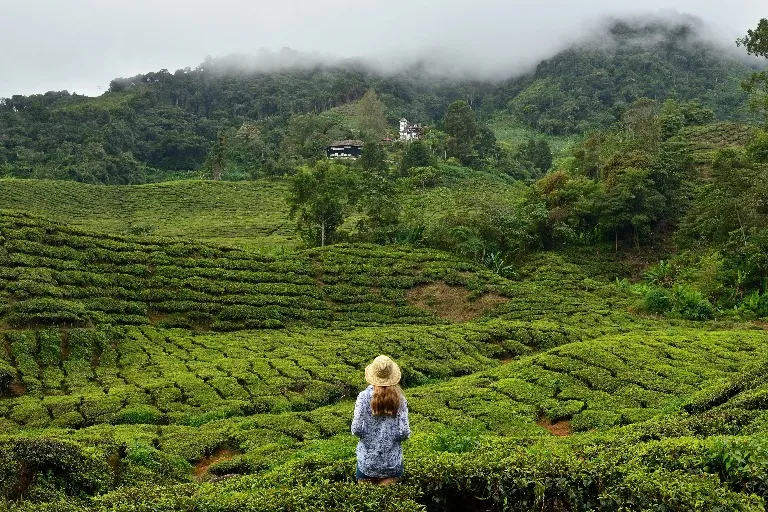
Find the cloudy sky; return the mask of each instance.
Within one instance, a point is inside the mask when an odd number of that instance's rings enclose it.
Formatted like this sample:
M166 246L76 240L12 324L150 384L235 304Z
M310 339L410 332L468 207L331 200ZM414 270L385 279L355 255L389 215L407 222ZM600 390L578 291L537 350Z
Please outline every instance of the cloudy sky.
M166 68L171 70L199 65L207 55L221 56L233 53L254 53L263 47L275 51L286 46L298 51L347 57L364 56L386 64L414 56L440 55L471 71L512 75L579 38L602 17L611 15L691 13L714 25L716 34L726 45L755 26L760 18L768 15L760 0L646 0L632 3L641 7L622 7L624 0L471 0L274 0L0 0L0 97L60 90L96 95L104 91L111 79Z

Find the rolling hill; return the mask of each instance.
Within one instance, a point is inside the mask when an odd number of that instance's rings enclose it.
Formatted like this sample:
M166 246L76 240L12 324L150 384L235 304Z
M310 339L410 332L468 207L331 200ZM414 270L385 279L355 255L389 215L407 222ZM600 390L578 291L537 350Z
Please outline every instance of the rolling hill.
M6 212L1 215L0 290L5 306L1 316L0 397L0 489L12 510L156 510L159 499L164 510L270 510L277 506L313 511L319 501L334 510L359 510L362 500L386 510L488 510L514 497L515 511L540 503L551 509L585 510L599 503L643 507L662 502L669 510L690 507L702 500L730 509L759 510L762 502L737 484L759 485L749 467L724 465L732 449L758 450L764 406L757 374L768 349L766 332L747 325L719 325L636 317L627 311L633 298L611 279L589 277L590 262L566 254L540 253L520 264L509 280L444 253L393 246L338 245L277 256L177 238L93 232L24 214ZM406 449L407 475L403 486L363 493L351 481L355 444L347 432L353 397L363 384L360 368L382 351L401 362L415 435Z
M26 97L20 95L0 101L0 171L4 176L79 180L90 183L131 184L194 176L198 177L218 136L245 124L255 126L251 150L258 154L246 175L235 171L228 179L252 178L292 173L294 158L303 161L319 156L330 140L351 138L357 127L348 121L355 110L351 105L372 88L378 93L392 128L403 115L412 121L433 124L441 120L452 100L466 100L483 120L495 119L494 128L502 137L525 128L539 134L567 136L607 127L635 100L646 97L662 102L668 97L683 102L697 99L714 110L720 120L746 120L746 95L738 86L752 71L746 62L704 38L705 28L687 19L672 23L647 20L629 22L616 20L589 39L543 61L528 75L492 82L425 75L421 66L386 75L357 61L328 66L259 72L258 65L240 69L227 58L209 60L193 70L161 71L113 80L110 91L95 99L58 92Z
M768 261L768 134L747 122L738 85L749 66L700 38L695 23L614 22L594 41L583 42L543 62L530 75L493 83L429 78L420 67L385 76L359 63L264 73L232 68L233 59L209 60L194 70L152 73L113 81L110 92L96 99L54 93L0 102L0 350L0 512L418 512L763 511L768 499L768 385ZM363 367L381 353L399 362L414 435L405 443L405 474L400 483L386 488L355 483L356 441L349 430L356 395L365 386ZM321 150L330 139L354 134L365 108L432 124L422 143L382 145L355 162L325 161ZM289 218L290 190L302 184L311 192L301 219ZM340 226L328 246L313 247L312 229L329 218ZM234 181L197 180L215 169Z

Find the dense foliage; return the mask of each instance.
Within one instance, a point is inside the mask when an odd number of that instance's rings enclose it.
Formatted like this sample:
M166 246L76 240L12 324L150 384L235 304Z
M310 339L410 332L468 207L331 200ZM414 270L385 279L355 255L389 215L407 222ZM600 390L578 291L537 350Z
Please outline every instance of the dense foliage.
M704 329L635 318L625 311L632 301L629 290L607 279L624 272L595 260L600 273L552 252L532 256L505 279L432 251L340 245L278 258L171 239L98 235L25 216L5 214L3 227L5 312L0 371L1 489L7 510L273 510L315 510L320 502L332 510L451 510L530 509L531 505L549 510L642 509L661 503L661 510L688 509L703 499L729 510L759 510L765 495L763 431L762 375L767 345L763 331ZM401 362L415 436L406 447L406 478L400 487L384 490L353 486L354 443L347 431L355 394L363 384L360 368L379 351L391 354ZM255 319L266 295L252 287L274 287L273 294L307 289L338 309L341 329L254 330L220 334L195 321L200 310L213 311L226 294L200 295L209 286L237 286L237 300L250 308L245 322ZM451 325L429 312L437 298L414 302L397 287L431 286L436 278L481 300L491 289L502 297L484 319ZM83 294L138 293L133 306L155 308L153 282L175 270L178 276L156 283L197 303L168 316L156 312L132 321L124 310L102 308L128 304L123 297L89 301L74 296L68 280L80 275ZM73 326L78 320L49 312L23 319L17 315L29 301L63 305L95 325ZM546 430L562 424L571 437L555 438ZM207 279L208 262L215 262L215 281ZM420 317L414 326L401 310Z
M688 19L665 24L651 20L632 23L615 21L594 38L600 42L577 45L541 63L533 74L500 82L481 82L424 76L419 65L396 74L382 74L355 60L332 65L295 65L282 69L266 68L263 59L238 56L207 60L195 69L165 70L113 80L107 93L95 99L61 92L30 96L17 95L0 101L0 176L78 180L90 183L131 184L157 181L173 177L221 177L225 179L250 179L293 172L298 165L314 163L331 141L353 135L382 137L404 116L413 122L434 123L442 119L454 101L463 100L484 119L503 113L513 113L518 122L549 134L580 133L611 124L628 105L640 98L689 100L698 98L714 110L718 118L741 119L746 96L736 86L748 72L747 66L699 37L701 28ZM451 116L447 117L447 132L470 129L471 133L445 140L434 134L430 139L439 153L447 152L466 164L475 162L472 127L451 127ZM488 145L486 132L480 124L475 146Z

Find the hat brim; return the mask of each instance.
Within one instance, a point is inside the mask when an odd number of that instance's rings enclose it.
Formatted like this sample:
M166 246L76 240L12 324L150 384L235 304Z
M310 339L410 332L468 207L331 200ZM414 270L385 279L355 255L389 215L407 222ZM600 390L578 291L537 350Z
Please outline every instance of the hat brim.
M392 361L392 372L388 378L382 379L376 376L373 369L373 363L369 364L365 369L365 378L368 383L377 386L393 386L399 384L401 377L401 371L398 365Z

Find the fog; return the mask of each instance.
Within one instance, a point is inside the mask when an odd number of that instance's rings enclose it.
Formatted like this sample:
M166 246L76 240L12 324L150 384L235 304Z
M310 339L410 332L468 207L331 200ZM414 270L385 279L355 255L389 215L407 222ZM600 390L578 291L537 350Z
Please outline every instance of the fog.
M206 56L252 55L256 57L230 59L230 63L268 69L356 58L388 72L419 61L425 62L428 71L466 78L504 78L525 72L541 60L575 42L587 39L597 40L609 16L678 21L691 15L701 19L703 36L735 52L734 40L766 15L755 0L731 0L726 6L722 0L644 1L641 8L617 6L618 2L605 0L527 2L522 0L477 0L473 2L450 0L388 0L384 2L287 0L279 2L244 0L201 1L137 0L130 2L106 0L0 0L0 47L4 49L0 65L0 97L60 90L97 96L106 90L111 79L162 69L172 70L200 65Z

